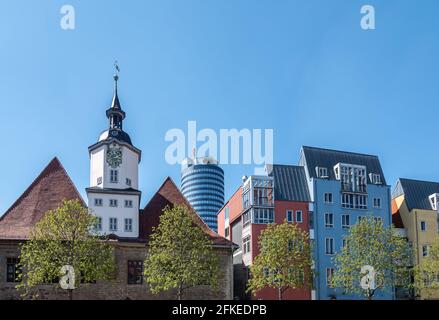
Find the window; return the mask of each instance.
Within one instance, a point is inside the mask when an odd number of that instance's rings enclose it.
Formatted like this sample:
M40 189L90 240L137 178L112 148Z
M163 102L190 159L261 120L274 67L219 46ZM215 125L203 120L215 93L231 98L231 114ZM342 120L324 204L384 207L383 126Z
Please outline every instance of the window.
M360 195L348 193L343 193L342 196L342 207L344 208L359 209L367 209L367 196L365 195Z
M325 241L325 253L328 255L333 255L334 253L334 239L332 238L326 238Z
M327 178L328 176L328 172L327 168L323 167L316 167L317 175L318 178Z
M250 236L246 236L243 240L243 253L245 254L250 253L251 249L251 236L249 235Z
M373 184L381 184L382 182L381 183L381 178L380 174L370 174L370 178L371 178Z
M110 207L117 207L118 205L118 201L115 199L110 199Z
M117 231L117 218L110 218L109 230L112 231Z
M427 245L423 245L422 248L422 253L423 257L427 257L429 254L429 246Z
M226 238L229 237L230 233L230 228L228 227L226 228L225 229L224 233Z
M128 261L128 284L142 284L143 282L143 261Z
M348 214L343 214L341 218L342 218L342 228L349 228L350 226L350 215Z
M288 222L294 222L293 211L289 210L287 210L286 217Z
M326 283L328 287L332 287L332 281L334 274L334 269L332 268L326 268Z
M374 219L376 223L381 222L382 222L382 218L380 217L374 217Z
M96 231L102 231L102 219L101 217L97 217L96 220L96 226L95 224Z
M251 222L251 211L249 210L243 214L242 217L243 227L244 227L248 226Z
M328 228L332 228L334 227L334 223L333 219L334 219L333 213L325 213L325 227Z
M425 221L421 221L420 223L420 227L421 231L424 231L422 232L426 231L427 227L427 222Z
M118 170L110 170L110 183L118 183Z
M302 223L303 221L303 215L301 210L297 210L296 213L296 222L298 223Z
M133 207L133 201L131 200L125 200L125 207L126 207L130 208Z
M324 195L324 199L325 203L333 203L332 193L325 193Z
M18 267L19 261L19 259L17 258L7 258L7 264L6 268L7 274L7 282L13 282L11 283L20 282L18 276L21 272L21 270L19 266Z
M243 209L246 209L250 207L250 194L249 190L246 190L248 191L243 194Z
M132 220L131 218L125 218L125 232L132 232L132 226L133 228L132 223L133 225Z
M374 198L373 201L373 207L376 208L381 208L381 198Z
M367 209L367 197L363 195L356 195L356 201L357 199L356 208L359 209Z
M127 186L131 186L132 184L132 183L131 179L127 178L126 179L126 184Z
M94 200L95 206L102 206L103 204L103 200L100 198L95 198L95 202Z
M272 189L268 188L254 188L254 204L257 205L265 206L268 205L272 205Z
M272 209L264 208L255 208L254 211L254 220L253 222L257 224L265 224L274 223L274 212Z
M97 185L101 185L102 183L102 177L98 177L97 180Z

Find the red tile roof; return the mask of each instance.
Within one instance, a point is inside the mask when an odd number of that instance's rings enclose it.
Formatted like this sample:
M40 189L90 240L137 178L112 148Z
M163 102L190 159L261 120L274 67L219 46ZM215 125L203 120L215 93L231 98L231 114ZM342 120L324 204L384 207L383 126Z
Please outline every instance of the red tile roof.
M18 240L27 239L31 228L42 218L45 212L59 207L63 200L78 199L86 206L81 196L59 160L55 157L26 190L5 213L0 219L0 239L16 239Z
M196 213L185 197L183 195L170 177L168 177L160 187L159 189L140 213L140 221L139 223L140 227L139 234L140 238L148 239L152 233L153 227L155 227L159 224L162 211L168 205L171 207L175 205L182 204L187 205L195 215L197 224L209 235L215 245L233 246L234 244L230 241L222 237L210 229Z

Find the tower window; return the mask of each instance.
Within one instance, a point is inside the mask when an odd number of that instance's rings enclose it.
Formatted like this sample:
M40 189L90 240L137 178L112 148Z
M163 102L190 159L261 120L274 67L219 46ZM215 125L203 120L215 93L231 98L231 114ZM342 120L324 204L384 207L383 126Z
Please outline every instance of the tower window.
M133 201L131 200L125 200L125 207L126 207L130 208L133 207Z
M109 230L112 231L117 231L117 218L110 218Z
M110 199L110 207L116 207L118 206L118 202L117 199Z
M103 204L103 200L100 198L96 198L93 200L95 200L94 202L95 206L102 206Z
M427 227L427 225L426 221L421 221L420 223L420 227L421 231L426 231Z
M110 182L113 183L118 183L118 170L110 170Z
M132 219L130 218L126 218L125 221L125 232L132 232Z
M126 179L126 184L127 186L131 186L132 184L131 179L127 178Z

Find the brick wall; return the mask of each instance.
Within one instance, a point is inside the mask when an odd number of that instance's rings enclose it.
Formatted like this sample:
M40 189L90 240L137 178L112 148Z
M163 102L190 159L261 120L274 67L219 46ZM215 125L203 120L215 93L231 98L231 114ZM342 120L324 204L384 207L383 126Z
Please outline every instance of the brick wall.
M115 254L117 266L117 276L115 280L109 281L99 281L94 284L81 284L79 288L74 291L74 299L121 300L129 299L136 300L171 299L175 299L175 291L164 292L154 296L148 289L147 284L135 285L128 285L127 276L128 260L144 260L146 254L145 245L141 244L125 243L119 243L115 245ZM208 286L199 286L185 291L183 299L205 300L210 299L228 300L233 298L233 276L232 253L231 248L223 248L217 247L213 250L220 256L220 264L222 272L222 276L217 292ZM6 258L18 257L19 253L18 246L18 242L0 240L0 300L20 299L20 293L15 288L16 283L6 283ZM68 299L67 292L63 290L57 285L45 285L38 288L40 299Z

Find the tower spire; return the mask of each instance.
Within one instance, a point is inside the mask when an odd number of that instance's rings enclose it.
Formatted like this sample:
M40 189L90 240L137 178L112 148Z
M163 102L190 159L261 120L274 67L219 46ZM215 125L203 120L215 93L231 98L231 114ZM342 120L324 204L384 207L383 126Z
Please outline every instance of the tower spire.
M125 113L122 109L119 101L118 94L118 85L119 75L120 69L116 60L114 64L115 69L115 73L113 77L115 83L114 86L114 94L111 107L106 111L106 113L110 123L110 129L118 129L122 130L122 121L125 117Z

